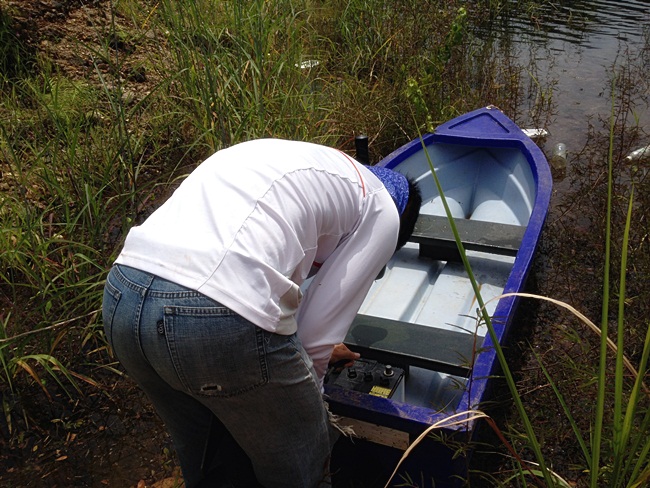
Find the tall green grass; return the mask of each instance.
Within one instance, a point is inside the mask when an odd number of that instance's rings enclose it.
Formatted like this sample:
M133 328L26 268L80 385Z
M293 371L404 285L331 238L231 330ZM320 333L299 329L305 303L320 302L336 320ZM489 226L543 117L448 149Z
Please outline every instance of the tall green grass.
M314 0L227 1L215 0L112 1L106 17L88 22L91 41L78 45L88 71L75 76L31 42L14 35L11 9L0 9L0 348L0 389L18 397L38 391L47 397L59 390L78 396L97 369L110 363L101 331L100 310L104 278L129 228L146 217L196 164L215 150L252 138L273 137L314 141L351 151L356 133L369 134L374 161L436 123L487 103L513 108L520 103L518 73L524 71L506 55L501 60L495 46L474 36L471 27L484 15L484 1L472 6L460 1L434 2L363 0L322 2ZM6 415L17 413L5 402ZM410 114L416 104L417 123Z
M319 54L307 52L304 37L308 35L293 2L258 2L182 2L162 1L160 8L161 20L166 28L167 38L174 62L169 75L173 82L173 95L181 103L179 108L193 125L197 138L212 151L252 138L278 136L296 139L311 139L315 137L322 120L330 118L328 108L319 102L315 87L316 69L301 68L301 62ZM207 10L213 15L204 15Z
M68 78L58 72L48 59L38 58L31 64L17 67L12 76L3 78L0 111L0 154L3 174L0 201L0 318L4 321L0 355L3 366L3 382L11 391L24 390L30 379L50 397L47 378L67 392L66 383L79 393L78 378L95 383L71 368L95 360L103 362L96 354L104 348L99 318L104 277L118 247L122 235L135 220L139 209L149 196L152 180L141 185L143 171L162 173L154 159L168 146L164 140L168 130L155 125L166 116L156 117L150 110L161 108L146 97L135 103L127 103L122 89L115 79L120 67L109 44L101 43L93 52L91 61L98 76L95 80ZM106 72L99 66L109 66Z

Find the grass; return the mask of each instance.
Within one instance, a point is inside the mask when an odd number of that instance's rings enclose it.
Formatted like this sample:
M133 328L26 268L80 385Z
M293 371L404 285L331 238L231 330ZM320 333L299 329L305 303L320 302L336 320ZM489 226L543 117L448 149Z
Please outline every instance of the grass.
M103 278L128 228L142 219L193 165L211 152L248 139L269 136L316 141L350 150L355 133L371 133L373 150L387 153L413 133L402 115L416 101L428 125L474 107L491 98L490 92L464 89L489 60L475 58L472 51L482 47L465 29L470 14L450 1L424 16L413 2L386 3L375 0L322 4L308 1L200 2L138 2L125 0L114 4L103 19L92 19L87 35L73 48L86 53L88 67L83 76L71 77L53 60L13 35L11 10L3 11L0 36L4 40L1 63L13 69L2 72L0 113L3 183L0 204L0 286L8 336L42 328L44 333L31 336L26 349L56 355L63 341L47 327L56 322L72 320L100 307ZM93 323L75 325L96 335L94 342L101 343L101 328L96 316ZM70 351L60 352L60 371L66 371ZM12 360L17 349L4 347L5 360ZM146 55L131 59L140 46L147 47ZM429 35L432 26L440 32L440 43ZM144 91L136 89L142 79L149 80ZM458 90L468 90L460 104ZM35 371L44 366L31 358ZM438 102L425 104L435 92ZM318 61L304 68L304 60Z
M0 387L9 443L17 444L33 422L30 398L38 394L54 402L60 392L73 398L101 383L98 372L115 366L103 340L99 313L104 278L128 229L146 217L196 163L214 151L251 138L272 137L315 141L352 152L355 134L368 133L373 161L442 121L490 102L525 121L523 79L538 79L492 42L479 40L472 32L486 18L496 18L508 9L522 8L534 13L541 2L473 2L422 2L367 0L319 2L312 0L255 0L250 2L118 0L88 19L71 35L73 63L42 49L41 39L16 35L21 14L11 7L0 8L0 333ZM635 416L622 408L615 414L617 431L626 432ZM631 227L629 245L642 247L646 241ZM551 106L547 88L536 85L545 107ZM617 385L616 399L621 404L629 391ZM621 462L611 468L634 473L635 467ZM640 207L646 204L647 192L636 192ZM614 445L620 451L627 442L623 433ZM627 334L618 324L617 341ZM615 292L625 298L623 283ZM74 27L71 19L62 29Z

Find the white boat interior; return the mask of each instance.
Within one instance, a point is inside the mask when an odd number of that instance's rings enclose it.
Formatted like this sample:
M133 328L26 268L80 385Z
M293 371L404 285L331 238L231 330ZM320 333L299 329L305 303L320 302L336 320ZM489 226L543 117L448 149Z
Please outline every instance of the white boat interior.
M387 265L384 276L373 284L360 310L360 314L430 327L451 330L473 335L479 349L487 332L485 325L478 321L477 300L462 262L448 261L420 255L418 244L411 242L396 254ZM512 148L488 148L443 144L427 145L428 154L441 184L442 190L454 218L513 225L525 227L529 220L535 199L535 181L528 162L520 150ZM467 383L467 378L411 366L401 389L392 398L396 400L440 410L453 410ZM467 256L489 314L493 315L498 301L492 299L501 295L516 257L477 251L466 251ZM418 182L423 195L422 215L446 216L441 197L437 189L425 151L420 151L401 162L394 168ZM472 358L460 358L469 364ZM430 343L431 349L438 346L434 343Z

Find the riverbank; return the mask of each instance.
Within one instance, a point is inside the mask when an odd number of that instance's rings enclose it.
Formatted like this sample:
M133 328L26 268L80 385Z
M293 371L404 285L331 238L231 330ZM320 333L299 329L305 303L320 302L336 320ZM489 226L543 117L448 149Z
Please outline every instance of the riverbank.
M354 134L369 134L373 162L441 121L492 102L523 126L538 126L554 117L553 91L543 84L530 91L532 67L521 64L503 37L499 42L476 35L475 27L497 16L486 2L433 2L427 10L412 2L290 2L210 3L211 18L178 2L137 0L74 2L0 0L0 243L0 387L3 406L0 484L11 486L141 487L173 476L176 464L169 439L146 399L122 373L104 344L99 313L103 280L127 229L147 216L193 166L210 152L246 139L269 136L316 141L353 153ZM595 368L599 342L594 335L550 304L525 301L519 314L519 327L508 353L524 397L553 468L581 487L586 462L534 353L557 380L586 433L593 417ZM608 112L585 122L585 146L570 150L569 171L555 197L527 291L566 300L597 321L602 305L606 173L609 143ZM648 61L642 55L611 70L617 76L613 157L616 165L615 256L619 256L626 204L632 184L636 187L630 248L625 352L638 365L649 313L647 300L650 191L646 161L625 161L625 155L644 141L647 134L635 121L632 99ZM477 458L477 480L486 475L506 481L511 462L498 440L487 437L488 447ZM493 414L512 443L526 457L526 443L506 391L497 389ZM531 103L530 93L548 97L545 103ZM547 152L553 141L538 141Z

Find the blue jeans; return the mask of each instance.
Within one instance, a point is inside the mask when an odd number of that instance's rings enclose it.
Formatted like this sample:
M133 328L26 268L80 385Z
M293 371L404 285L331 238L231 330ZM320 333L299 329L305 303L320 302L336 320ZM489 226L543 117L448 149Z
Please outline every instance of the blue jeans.
M104 291L103 320L108 341L130 377L135 380L148 396L171 434L187 487L216 486L227 481L243 486L302 487L329 486L329 454L336 436L330 424L311 362L295 334L290 336L269 333L204 295L142 271L116 264L108 275ZM246 472L239 468L249 460L252 464L254 478L241 480L225 478Z

